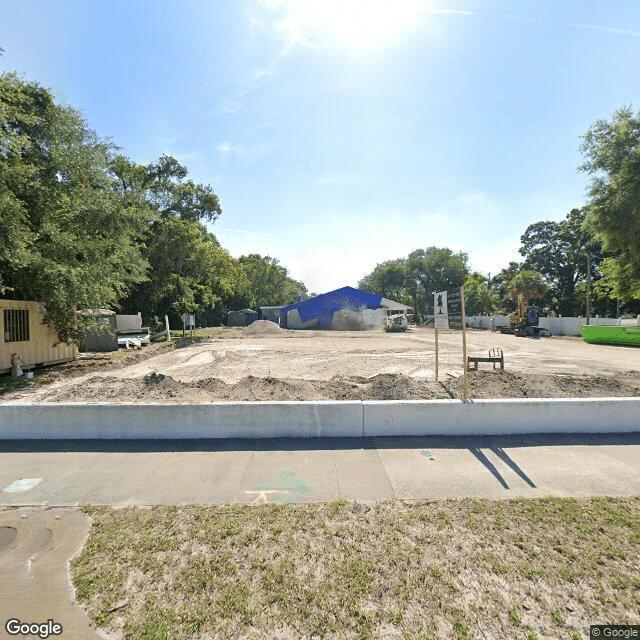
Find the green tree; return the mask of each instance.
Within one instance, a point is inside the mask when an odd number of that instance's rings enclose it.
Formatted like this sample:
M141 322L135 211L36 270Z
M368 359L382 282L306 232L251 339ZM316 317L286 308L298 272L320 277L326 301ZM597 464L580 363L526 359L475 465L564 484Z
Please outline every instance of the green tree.
M157 161L144 165L137 165L120 154L112 160L110 167L116 177L115 188L125 201L132 205L145 206L153 220L175 217L194 222L214 222L222 212L219 199L210 185L201 185L185 179L188 174L188 169L171 156L163 155Z
M109 166L115 178L114 188L125 205L145 212L148 223L138 236L142 253L149 263L148 280L138 285L122 303L122 310L133 313L140 311L147 320L168 314L172 323L176 323L182 313L195 313L209 321L220 321L227 308L229 300L242 294L248 285L240 268L202 223L215 221L221 213L219 198L210 186L197 184L187 178L188 170L173 157L165 155L154 162L143 165L134 163L122 155L116 155Z
M503 313L509 313L515 311L516 304L509 294L509 284L514 277L523 269L523 263L514 261L510 261L508 266L504 268L494 276L488 284L493 291L498 294L499 304L499 311Z
M640 313L640 279L634 278L633 273L633 265L612 257L607 257L601 263L599 267L601 277L593 283L593 299L600 301L600 306L594 305L595 313L604 306L608 307L608 315L617 315L623 305L626 310L634 314ZM611 304L611 300L616 302L615 309Z
M397 301L412 305L417 319L424 318L433 308L433 293L439 291L460 287L469 273L467 253L455 253L447 248L430 247L413 251L405 258L388 261L378 265L372 272L360 280L358 287Z
M464 288L465 312L466 316L481 315L490 315L494 314L498 307L499 301L499 295L489 287L484 276L480 274L476 273L467 277L463 284Z
M640 279L640 114L635 114L628 106L617 110L610 121L597 120L583 137L582 152L586 159L580 169L592 175L588 196L586 227L612 256L605 269L610 296L625 301L639 299L638 286Z
M74 338L74 308L111 307L136 284L144 279L146 264L140 253L136 239L149 222L141 208L125 206L115 190L109 168L115 152L114 146L91 130L82 114L72 107L57 105L50 91L11 73L0 74L0 294L16 299L38 300L44 304L48 318L55 324L60 340ZM81 315L77 320L81 326L84 319Z
M567 316L584 313L584 304L581 296L576 296L576 285L587 280L587 255L590 255L592 283L600 277L599 266L603 256L602 245L584 228L585 212L580 209L574 209L561 222L543 221L530 225L521 237L520 254L525 258L523 268L541 273L550 285L545 302L555 313Z
M509 295L513 300L517 300L518 295L522 293L529 302L533 300L542 300L548 290L548 286L543 275L535 271L523 269L516 274L509 283Z
M419 316L423 316L433 310L433 293L451 289L461 287L469 273L468 260L467 254L462 252L455 253L447 248L430 247L425 250L419 249L410 253L406 261L407 273L407 285L414 304L414 310Z
M308 293L304 284L289 277L287 268L280 265L278 259L257 254L251 254L246 256L241 256L238 261L248 280L247 302L250 307L256 310L261 306L274 306L290 304L294 301L298 290L304 295Z
M207 321L213 318L221 319L227 309L225 304L227 300L247 288L248 283L240 266L218 242L216 238L200 223L176 217L169 217L153 222L142 252L150 264L149 279L137 286L135 290L123 303L123 309L127 312L134 313L141 311L146 318L169 316L172 324L178 324L182 313L196 314Z
M372 272L359 281L358 288L364 290L374 293L393 300L407 304L411 304L412 300L407 288L407 277L406 260L402 259L397 259L384 262L376 266Z

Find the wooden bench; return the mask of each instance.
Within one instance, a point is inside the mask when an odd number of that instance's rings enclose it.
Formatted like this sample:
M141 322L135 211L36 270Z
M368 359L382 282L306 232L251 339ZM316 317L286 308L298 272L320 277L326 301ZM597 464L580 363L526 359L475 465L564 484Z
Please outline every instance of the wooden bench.
M472 356L468 356L468 369L478 370L478 362L492 362L494 370L499 362L501 372L504 372L504 358L502 348L495 347L491 349L490 348L488 357ZM470 367L473 363L474 367Z

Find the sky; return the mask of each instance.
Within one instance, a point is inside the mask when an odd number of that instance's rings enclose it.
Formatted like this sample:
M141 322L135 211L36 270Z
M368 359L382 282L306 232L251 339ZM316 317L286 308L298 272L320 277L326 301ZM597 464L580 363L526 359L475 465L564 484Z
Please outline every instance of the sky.
M185 164L193 181L211 185L220 198L223 214L209 228L233 257L254 253L275 257L314 294L357 283L379 263L407 256L412 250L436 246L467 253L471 269L490 276L519 258L520 237L534 221L563 219L571 209L585 204L589 176L581 171L581 137L597 119L610 119L619 106L639 107L640 3L635 0L507 0L180 0L91 0L0 0L0 70L15 70L52 90L59 101L82 109L92 130L111 139L133 161L146 164L167 153Z

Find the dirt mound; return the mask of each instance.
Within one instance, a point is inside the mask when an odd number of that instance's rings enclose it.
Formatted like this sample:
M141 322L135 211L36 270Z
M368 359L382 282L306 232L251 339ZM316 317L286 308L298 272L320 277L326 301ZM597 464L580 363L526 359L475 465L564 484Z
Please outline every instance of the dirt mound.
M188 403L271 401L369 400L431 400L463 397L463 377L437 383L431 380L416 379L400 374L381 374L368 378L357 376L336 376L330 380L308 380L247 376L232 385L218 378L209 378L191 382L181 382L169 376L154 371L143 377L128 379L96 375L79 385L53 390L40 399L45 402L100 402L127 403L131 402ZM470 399L509 398L617 397L640 396L640 377L634 372L598 377L529 375L507 372L482 371L469 373Z
M494 371L469 371L470 397L476 399L509 398L563 398L640 396L640 376L635 372L629 372L612 375L587 376L528 374ZM455 398L461 398L463 394L463 377L449 379L445 384Z
M245 328L245 332L251 335L257 336L283 334L284 330L280 326L269 320L255 320L252 324Z
M445 389L437 383L426 381L417 381L405 375L383 374L368 378L353 376L349 377L337 376L328 381L283 379L271 377L261 378L250 375L233 384L228 384L216 377L194 383L195 387L208 391L216 400L241 401L289 401L340 400L390 400L450 398Z
M316 383L312 381L300 380L280 379L272 377L262 378L247 375L235 384L228 384L219 379L215 378L199 381L194 386L208 391L215 399L234 401L285 401L289 400L296 401L328 399L316 387Z
M173 378L153 372L143 378L127 379L94 375L80 385L66 387L50 393L42 397L43 402L92 402L129 403L134 402L165 403L201 403L211 401L209 394L195 390Z
M418 380L402 374L380 374L369 378L354 376L336 376L327 382L315 381L314 385L321 390L325 399L352 400L392 400L437 399L450 398L443 386L432 381Z

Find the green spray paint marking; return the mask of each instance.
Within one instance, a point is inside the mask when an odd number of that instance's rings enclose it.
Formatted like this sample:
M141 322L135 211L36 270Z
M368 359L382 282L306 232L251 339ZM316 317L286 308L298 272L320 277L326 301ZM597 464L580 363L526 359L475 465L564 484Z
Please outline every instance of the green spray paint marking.
M307 493L311 490L310 486L302 480L294 478L297 472L289 469L281 470L279 481L274 485L263 483L256 483L253 487L254 490L285 490L293 492L297 496ZM280 503L290 503L294 502L294 497L289 495L273 494L271 496L272 501Z

